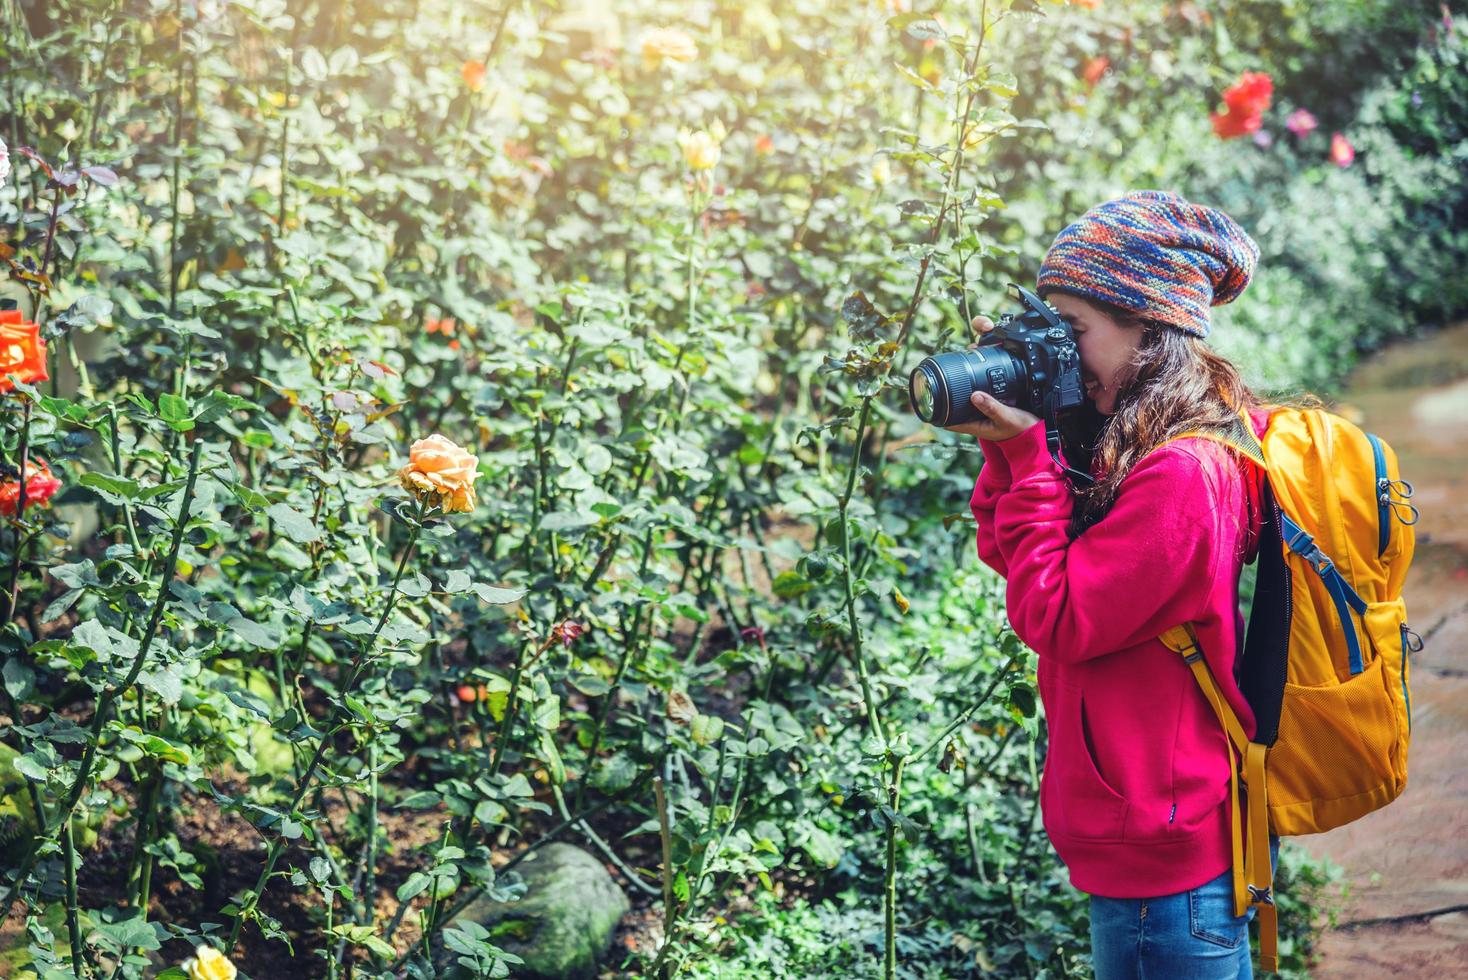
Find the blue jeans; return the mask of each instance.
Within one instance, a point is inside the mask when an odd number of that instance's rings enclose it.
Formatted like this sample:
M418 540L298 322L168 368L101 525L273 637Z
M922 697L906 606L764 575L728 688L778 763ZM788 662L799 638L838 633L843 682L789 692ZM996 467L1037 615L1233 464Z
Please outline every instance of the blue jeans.
M1095 978L1101 980L1252 980L1252 971L1248 924L1255 914L1251 907L1240 918L1233 915L1232 870L1188 891L1147 899L1121 899L1090 896L1090 929ZM1276 868L1279 838L1270 834L1271 864Z

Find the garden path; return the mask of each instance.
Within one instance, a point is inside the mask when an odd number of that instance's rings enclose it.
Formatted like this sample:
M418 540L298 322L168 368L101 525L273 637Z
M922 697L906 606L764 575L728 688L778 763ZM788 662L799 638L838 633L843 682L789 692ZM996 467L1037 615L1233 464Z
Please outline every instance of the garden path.
M1415 557L1405 587L1409 623L1427 642L1410 664L1413 723L1408 785L1401 797L1383 810L1327 834L1296 839L1313 854L1329 857L1345 867L1349 893L1336 926L1321 937L1319 966L1311 975L1326 980L1443 978L1468 975L1468 322L1436 333L1396 344L1365 361L1350 377L1340 401L1360 410L1360 425L1384 438L1399 454L1401 475L1415 486L1413 501L1423 513L1417 528Z

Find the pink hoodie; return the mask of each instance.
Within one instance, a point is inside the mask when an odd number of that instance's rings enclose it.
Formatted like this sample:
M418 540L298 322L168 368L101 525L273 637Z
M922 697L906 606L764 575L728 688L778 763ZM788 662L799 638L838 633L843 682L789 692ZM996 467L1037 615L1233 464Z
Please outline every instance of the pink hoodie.
M1261 526L1260 484L1253 468L1210 440L1186 437L1145 456L1123 480L1111 511L1072 543L1067 536L1074 492L1046 448L1042 423L1008 440L979 440L985 458L971 499L980 558L1007 578L1007 611L1014 630L1039 656L1038 676L1050 744L1040 787L1044 825L1077 890L1117 899L1151 897L1188 890L1217 876L1230 866L1229 764L1224 733L1184 660L1157 639L1162 632L1185 621L1194 622L1206 660L1251 737L1255 720L1233 677L1245 630L1237 592L1241 567L1254 558ZM1250 419L1261 437L1268 422L1266 410Z

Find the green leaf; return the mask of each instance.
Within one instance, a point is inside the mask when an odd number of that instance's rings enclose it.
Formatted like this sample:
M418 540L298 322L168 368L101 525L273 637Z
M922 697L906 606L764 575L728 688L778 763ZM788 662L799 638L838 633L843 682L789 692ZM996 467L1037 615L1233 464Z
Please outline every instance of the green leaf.
M34 670L17 659L13 657L6 660L2 670L4 686L8 693L18 701L24 701L30 692L34 682Z
M228 620L226 625L230 632L245 642L259 649L273 649L279 645L279 634L272 626L255 622L242 616L237 616Z
M619 752L598 766L592 775L591 784L596 788L609 793L617 792L632 784L637 774L636 763L625 753Z
M1034 717L1036 710L1036 695L1034 689L1026 684L1015 684L1009 690L1008 703L1024 717Z
M606 694L611 688L610 682L599 675L593 674L578 674L569 676L568 682L579 691L588 696L600 696Z
M131 479L94 472L87 472L78 477L78 483L91 489L106 501L115 505L121 505L129 502L138 496L140 489L136 481Z
M135 947L148 951L160 950L161 945L153 925L145 921L139 913L129 918L118 922L98 924L88 940L94 941L98 938L103 938L105 945L110 945L113 950L118 952Z
M397 890L395 894L398 902L407 902L423 892L432 881L431 877L423 872L415 871L408 878Z
M192 420L190 416L190 407L187 400L171 393L164 393L159 396L158 407L159 417L177 429L176 423L189 422L189 428L192 428ZM178 431L187 431L185 428Z
M528 593L528 589L509 589L476 583L472 586L472 590L481 601L493 604L506 604L518 601Z
M558 511L546 515L542 520L540 526L543 530L554 531L561 531L593 525L599 522L599 518L594 514L588 511Z
M558 696L552 694L537 701L534 707L532 715L534 723L539 727L546 730L553 731L560 726L560 702Z
M267 508L266 514L274 523L277 531L287 537L296 545L311 543L321 539L321 531L310 518L284 503L277 503Z
M594 476L599 476L608 472L611 468L613 461L610 451L600 444L593 444L588 447L584 456L581 461L582 465L586 471Z
M772 584L772 588L776 596L782 599L793 599L812 589L814 584L793 570L787 570L782 572L777 576Z
M156 693L165 705L176 705L181 699L183 691L183 665L179 663L171 663L153 667L145 670L138 676L138 683L145 688Z
M698 714L691 720L690 733L694 742L700 745L708 745L717 741L722 734L724 727L723 719L714 715Z
M566 775L563 761L557 748L551 732L543 730L539 735L539 754L546 764L552 782L557 785L565 784Z
M819 827L812 827L799 846L817 865L826 868L834 868L844 852L844 847L836 837Z
M442 799L439 793L427 790L420 790L409 795L398 804L400 808L418 810L429 809L438 805Z
M38 783L45 783L49 777L49 770L31 755L20 755L14 757L12 761L13 768L24 777Z

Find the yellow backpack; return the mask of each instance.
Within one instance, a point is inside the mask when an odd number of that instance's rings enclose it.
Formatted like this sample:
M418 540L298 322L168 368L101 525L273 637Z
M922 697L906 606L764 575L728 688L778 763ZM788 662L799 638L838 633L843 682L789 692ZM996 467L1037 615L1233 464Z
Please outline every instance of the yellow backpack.
M1198 649L1195 630L1185 622L1160 638L1185 658L1228 735L1236 761L1231 773L1235 915L1255 907L1260 924L1261 969L1277 971L1277 929L1268 836L1320 833L1361 817L1395 799L1405 787L1411 718L1407 653L1421 649L1421 638L1407 627L1402 587L1414 550L1417 510L1408 502L1413 488L1400 478L1396 454L1386 443L1339 416L1320 409L1274 407L1261 445L1243 412L1229 432L1189 432L1225 444L1263 470L1264 531L1259 544L1256 587L1238 683L1257 720L1255 737L1249 740Z

